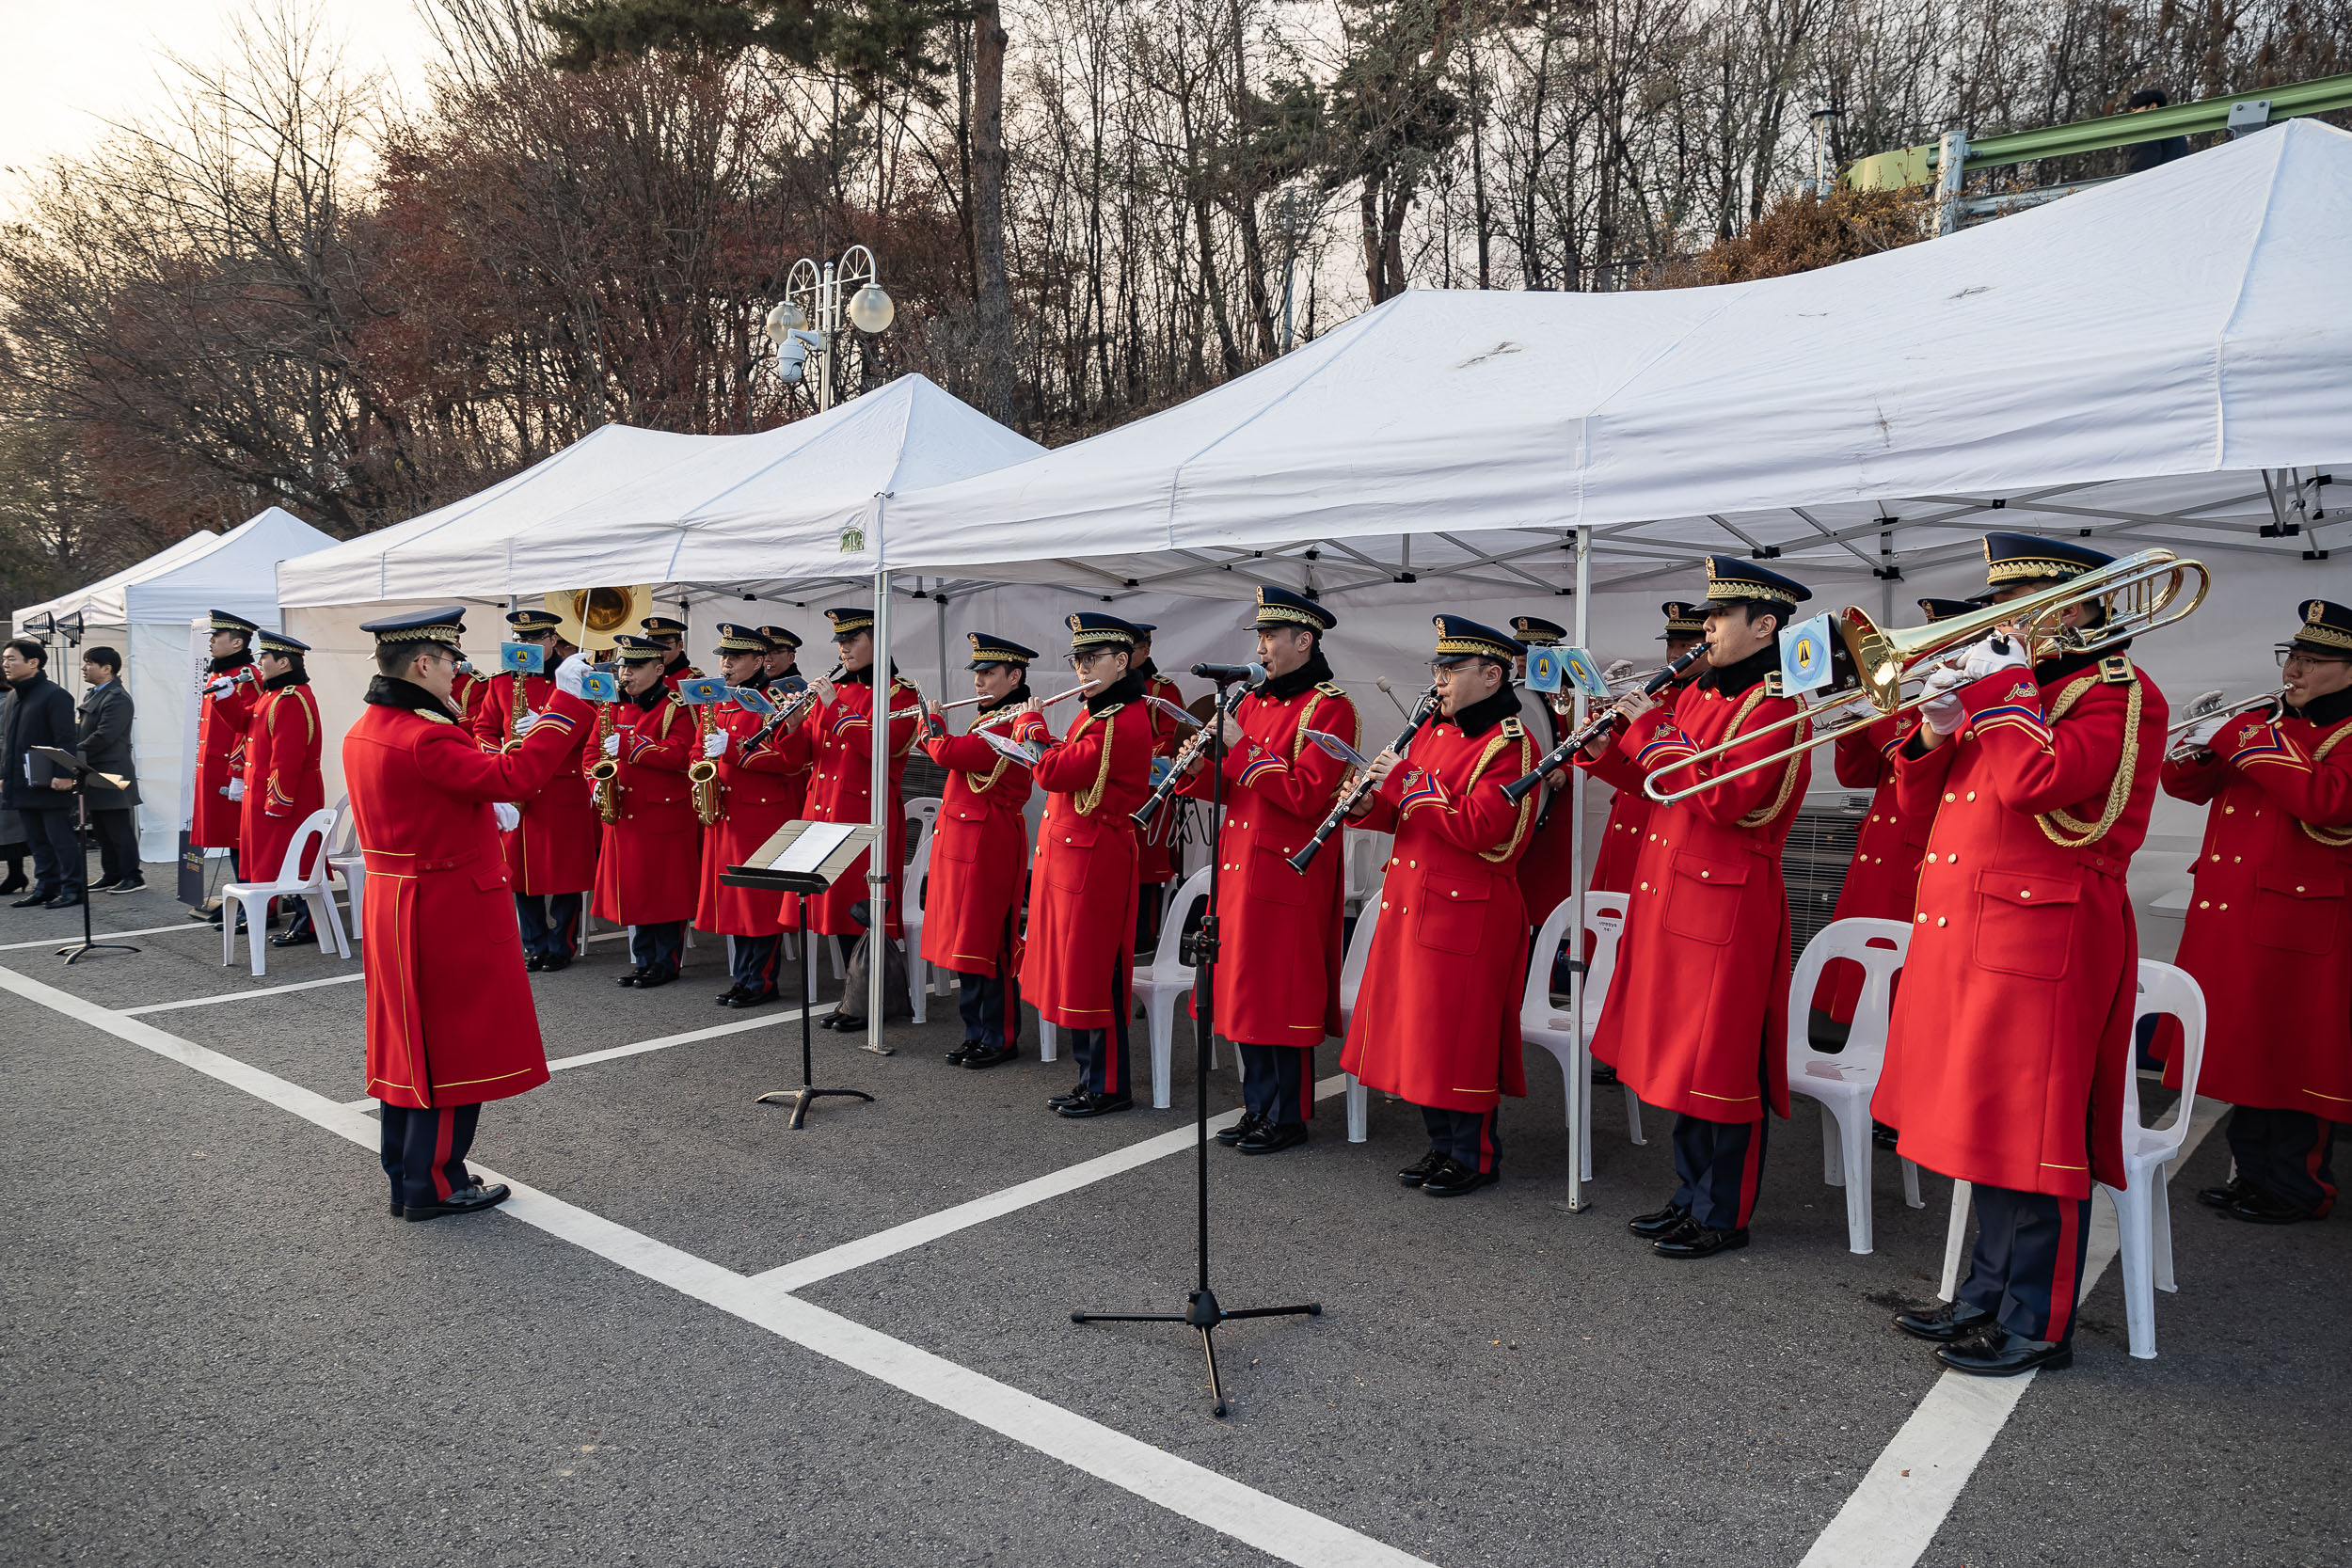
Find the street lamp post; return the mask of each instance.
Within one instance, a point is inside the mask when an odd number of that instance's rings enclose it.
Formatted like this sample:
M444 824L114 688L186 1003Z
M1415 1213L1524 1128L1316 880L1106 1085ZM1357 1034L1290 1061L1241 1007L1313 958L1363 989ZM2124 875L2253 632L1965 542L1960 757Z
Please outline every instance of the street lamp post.
M878 282L879 265L869 248L855 244L836 261L798 260L788 272L783 297L769 312L763 329L776 350L779 374L787 385L803 381L812 354L816 360L815 396L819 413L830 409L835 401L836 356L845 324L870 337L887 329L895 316L895 305Z

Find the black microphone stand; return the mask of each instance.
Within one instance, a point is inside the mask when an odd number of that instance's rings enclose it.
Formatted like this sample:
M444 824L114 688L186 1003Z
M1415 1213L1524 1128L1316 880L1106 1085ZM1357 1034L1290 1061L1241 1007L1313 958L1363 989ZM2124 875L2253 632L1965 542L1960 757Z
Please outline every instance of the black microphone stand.
M1217 900L1219 867L1216 844L1212 843L1206 908L1199 937L1199 1012L1196 1044L1196 1117L1198 1282L1183 1313L1120 1314L1073 1311L1073 1323L1119 1322L1183 1323L1199 1331L1207 1363L1215 1417L1227 1415L1212 1331L1231 1320L1296 1315L1321 1316L1322 1304L1232 1309L1222 1308L1210 1287L1207 1097L1209 1058L1214 1030L1215 974L1218 945ZM1212 772L1212 832L1221 835L1224 797L1223 762L1224 687L1249 677L1245 670L1213 673L1218 691L1211 721L1216 727L1209 743L1208 765Z

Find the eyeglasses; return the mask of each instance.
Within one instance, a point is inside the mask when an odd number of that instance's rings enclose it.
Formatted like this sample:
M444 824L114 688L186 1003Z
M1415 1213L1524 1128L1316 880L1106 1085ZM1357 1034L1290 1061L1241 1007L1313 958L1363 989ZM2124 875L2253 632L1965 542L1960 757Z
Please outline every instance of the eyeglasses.
M1458 657L1441 660L1432 660L1427 667L1428 672L1434 681L1441 681L1468 668L1473 660L1467 657Z
M2303 650L2282 647L2274 650L2278 664L2282 670L2297 664L2307 668L2352 663L2352 658L2317 655Z

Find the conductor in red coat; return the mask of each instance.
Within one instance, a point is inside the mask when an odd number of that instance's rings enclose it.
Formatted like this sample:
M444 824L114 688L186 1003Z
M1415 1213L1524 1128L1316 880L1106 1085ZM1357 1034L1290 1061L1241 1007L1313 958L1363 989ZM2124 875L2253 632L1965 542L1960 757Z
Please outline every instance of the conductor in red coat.
M595 886L601 833L584 771L593 734L584 729L575 737L572 754L533 796L512 802L516 823L501 836L509 869L528 971L560 972L573 961L584 897ZM560 635L563 618L543 609L524 609L506 615L513 639L540 647L547 673L524 675L503 671L491 678L471 722L478 739L493 749L511 750L526 736L555 689L552 673L578 649ZM521 713L516 717L516 681L521 682Z
M230 849L232 871L240 878L254 870L239 858L243 808L245 738L259 690L259 675L250 651L255 624L230 611L211 610L208 672L200 705L189 842L193 847ZM216 925L222 916L217 905L209 915Z
M1613 977L1594 1042L1643 1101L1678 1113L1673 1138L1677 1188L1663 1207L1629 1223L1661 1257L1696 1259L1745 1245L1759 1183L1771 1115L1788 1116L1786 1015L1790 935L1780 856L1809 776L1809 757L1800 753L1783 765L1758 768L1653 811L1644 835ZM1802 726L1772 728L1800 706L1777 692L1778 634L1811 594L1804 586L1749 561L1710 558L1706 672L1677 695L1670 712L1637 689L1616 705L1628 721L1620 736L1603 735L1579 762L1628 792L1657 776L1661 794L1688 789L1788 748L1802 738ZM1710 762L1685 767L1697 752L1751 736Z
M303 659L310 645L280 633L259 628L255 634L256 662L262 687L246 728L241 841L256 879L276 879L299 826L325 804L321 768L322 721ZM315 943L317 940L307 901L296 896L288 928L269 940L278 948ZM317 849L296 871L305 876L315 866Z
M394 1215L419 1221L486 1208L508 1196L504 1185L485 1186L464 1167L482 1102L523 1093L548 1077L498 842L493 804L529 796L571 754L574 734L589 722L589 706L576 695L584 672L576 660L566 665L537 727L513 752L487 752L458 721L452 701L463 611L453 607L364 625L375 640L378 675L370 685L363 714L343 737L343 768L368 872L362 957L365 982L367 1092L383 1102L381 1149Z
M2106 614L2095 599L2065 611L2064 631L2028 651L2021 636L1994 634L1970 648L1960 666L1932 673L1918 731L1898 754L1903 811L1932 821L1917 890L1913 929L1873 1115L1899 1129L1899 1153L1929 1169L1972 1183L1979 1234L1968 1275L1950 1305L1896 1318L1903 1331L1936 1342L1946 1367L1983 1376L2069 1365L2093 1180L2122 1187L2121 1113L2137 991L2137 936L2125 879L2132 856L2143 840L2167 736L2166 701L2114 641L2084 648ZM2074 543L1996 531L1984 541L1996 602L2082 577L2111 559Z
M1031 694L1025 679L1036 651L992 633L968 633L977 713L965 736L950 735L939 705L927 705L924 750L948 774L932 840L921 957L957 975L964 1039L946 1056L950 1065L984 1070L1016 1057L1019 1024L1018 928L1028 847L1025 809L1034 785L1030 770L992 746L988 735L1006 740Z
M783 925L773 897L722 882L726 868L744 863L784 823L800 816L808 770L780 749L780 725L732 704L718 712L701 751L717 764L723 816L707 830L694 925L701 930L726 936L731 986L715 998L720 1005L740 1011L778 997L777 972ZM755 627L723 623L719 627L718 661L728 685L746 689L761 684L771 640Z
M677 979L686 925L694 913L699 888L701 830L691 801L688 768L702 752L692 719L663 678L663 647L649 638L622 634L615 636L615 657L621 672L621 693L614 705L615 733L603 737L596 749L617 767L618 816L603 824L593 912L599 918L628 927L631 971L616 978L623 988L655 989Z
M1267 673L1224 721L1225 822L1217 844L1219 949L1213 1019L1218 1034L1235 1044L1243 1067L1244 1117L1217 1137L1248 1156L1273 1153L1307 1142L1314 1098L1313 1054L1325 1036L1342 1033L1338 986L1343 957L1344 854L1333 844L1301 873L1288 863L1330 813L1347 775L1346 764L1309 738L1311 731L1331 735L1352 748L1361 745L1358 710L1332 675L1321 641L1338 623L1330 611L1304 595L1270 585L1258 590L1256 658ZM1180 792L1208 800L1214 785L1205 751L1195 757Z
M1129 1042L1137 875L1137 833L1131 816L1149 792L1155 738L1131 661L1140 632L1131 624L1097 611L1069 616L1073 665L1082 681L1097 682L1081 713L1057 741L1052 736L1038 698L1030 698L1014 722L1014 740L1045 748L1031 773L1048 799L1032 867L1029 920L1020 987L1045 1021L1069 1033L1081 1076L1073 1090L1048 1102L1063 1117L1089 1117L1131 1109Z
M1633 889L1634 872L1654 804L1644 791L1620 789L1615 793L1589 886L1595 892L1629 893ZM1707 605L1670 600L1661 605L1666 626L1661 637L1669 664L1704 640ZM1661 695L1661 705L1670 706L1680 690L1702 677L1707 668L1702 661Z
M2224 720L2212 738L2166 760L2161 780L2167 794L2210 807L2176 963L2198 980L2207 1003L2207 1031L2197 1092L2233 1105L2225 1130L2237 1170L2231 1182L2199 1193L2201 1200L2249 1223L2286 1224L2326 1217L2336 1196L2331 1153L2337 1125L2352 1112L2352 607L2315 598L2298 606L2301 628L2281 649L2284 706ZM2178 1088L2181 1061L2167 1061L2166 1082Z
M1373 759L1368 776L1376 785L1355 813L1358 826L1395 834L1393 851L1384 869L1378 921L1341 1057L1343 1069L1372 1088L1394 1094L1421 1108L1431 1146L1421 1160L1398 1172L1401 1182L1437 1198L1462 1196L1496 1182L1500 1174L1500 1099L1526 1094L1518 1014L1528 961L1528 931L1516 872L1537 810L1533 795L1514 806L1501 787L1532 768L1539 751L1519 719L1509 673L1523 646L1501 631L1457 616L1439 615L1431 666L1439 708L1403 753L1386 748Z
M1177 876L1176 846L1184 813L1163 809L1138 835L1138 895L1136 952L1149 954L1157 944L1168 883ZM1137 647L1134 672L1141 680L1143 695L1183 706L1184 699L1176 683L1160 672L1152 657L1152 624L1134 623L1142 639ZM1171 759L1182 741L1178 721L1145 702L1154 734L1154 759Z

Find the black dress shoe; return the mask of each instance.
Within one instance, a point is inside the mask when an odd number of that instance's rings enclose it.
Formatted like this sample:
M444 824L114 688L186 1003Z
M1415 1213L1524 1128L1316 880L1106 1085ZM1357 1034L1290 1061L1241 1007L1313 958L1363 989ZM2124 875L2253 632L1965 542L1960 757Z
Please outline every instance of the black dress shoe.
M616 977L616 984L623 987L633 988L640 986L648 971L643 968L634 968L628 974Z
M405 1214L404 1204L396 1197L390 1200L389 1206L389 1216L396 1219L403 1218Z
M717 994L715 998L716 1005L726 1006L732 1003L746 989L739 983L731 983L728 989Z
M1076 1119L1108 1115L1133 1108L1134 1102L1132 1095L1123 1093L1101 1095L1089 1094L1075 1101L1057 1106L1057 1114L1065 1117Z
M542 969L544 960L540 955L533 953L526 953L524 967L528 973L537 973Z
M141 875L124 879L104 889L111 895L130 894L147 891L149 885Z
M50 902L52 895L37 890L31 895L12 902L11 907L21 909L45 906Z
M564 949L543 957L540 965L542 973L557 973L569 967L574 960L574 955L570 950Z
M679 978L679 971L675 965L664 963L644 971L636 982L638 989L653 989L669 984Z
M87 892L110 892L118 885L119 879L110 877L87 883Z
M1613 1085L1620 1082L1619 1076L1615 1069L1609 1064L1597 1059L1592 1062L1591 1082L1597 1085Z
M2071 1344L2027 1339L1995 1324L1974 1336L1938 1348L1934 1355L1945 1366L1956 1371L1981 1376L2011 1376L2041 1369L2061 1369L2072 1365Z
M1420 1184L1422 1193L1434 1197L1448 1197L1462 1196L1499 1181L1499 1170L1477 1171L1449 1156L1441 1159L1440 1163Z
M7 879L5 882L0 884L0 896L24 891L30 883L20 869Z
M2280 1226L2316 1220L2318 1215L2285 1203L2259 1190L2249 1190L2246 1196L2222 1212L2230 1217L2249 1223Z
M1745 1247L1749 1241L1749 1230L1744 1227L1725 1229L1704 1226L1689 1219L1679 1228L1653 1242L1653 1252L1661 1257L1675 1259L1699 1259Z
M1992 1312L1958 1300L1932 1309L1911 1310L1897 1314L1893 1320L1895 1326L1911 1337L1933 1342L1949 1343L1978 1333L1993 1321Z
M2212 1208L2226 1210L2249 1196L2255 1191L2245 1179L2233 1177L2224 1184L2199 1190L2196 1195L2198 1202Z
M1082 1102L1089 1097L1089 1091L1083 1079L1072 1090L1060 1095L1049 1098L1047 1103L1049 1107L1057 1110L1068 1104Z
M1658 1211L1635 1216L1628 1222L1628 1227L1633 1234L1647 1240L1655 1240L1670 1233L1681 1227L1690 1217L1689 1208L1671 1201Z
M1401 1183L1409 1187L1420 1187L1448 1158L1434 1148L1413 1164L1399 1170L1396 1174Z
M967 1069L983 1070L1013 1059L1018 1055L1017 1049L1009 1044L993 1048L981 1041L973 1045L961 1058L960 1065Z
M477 1212L495 1206L510 1196L510 1188L504 1183L486 1186L478 1183L453 1192L447 1200L432 1204L405 1206L405 1217L408 1220L421 1221Z
M1877 1148L1893 1151L1898 1149L1899 1137L1899 1130L1890 1125L1873 1120L1872 1132L1873 1143Z
M953 1049L943 1053L944 1059L949 1066L961 1066L965 1056L974 1051L982 1047L982 1042L972 1040L965 1040Z
M773 987L764 990L743 990L726 1004L732 1010L742 1010L778 1000L779 993Z
M1257 1128L1235 1146L1243 1155L1262 1155L1274 1153L1307 1143L1310 1139L1309 1128L1303 1123L1279 1123L1262 1122Z
M1263 1122L1256 1113L1245 1110L1239 1120L1228 1127L1221 1129L1214 1134L1216 1141L1226 1147L1234 1147L1257 1131Z
M43 907L55 910L81 907L86 901L85 896L79 894L71 895L61 894L45 902Z
M314 928L306 927L298 929L290 929L268 939L270 945L280 948L317 944L318 939Z

